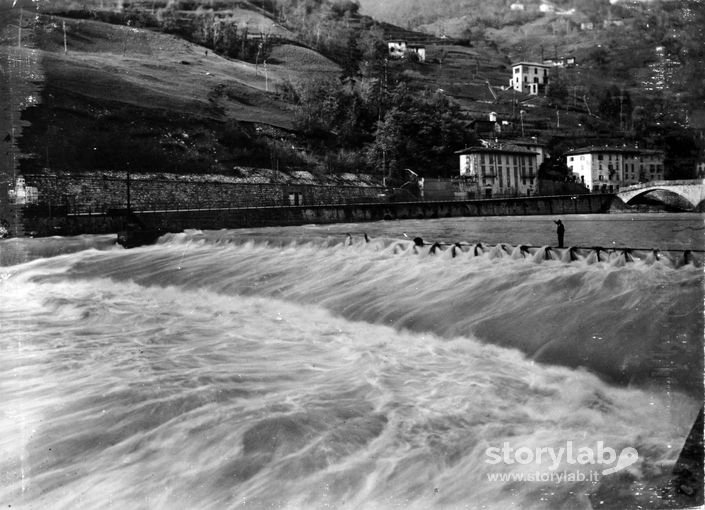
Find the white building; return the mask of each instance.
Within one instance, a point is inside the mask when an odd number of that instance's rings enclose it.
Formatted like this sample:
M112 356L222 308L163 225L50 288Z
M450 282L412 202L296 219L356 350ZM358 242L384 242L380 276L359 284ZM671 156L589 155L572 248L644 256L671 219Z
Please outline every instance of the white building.
M523 3L512 3L510 6L510 10L515 11L524 11L525 9L525 7Z
M32 204L37 202L39 194L38 192L38 188L31 186L27 186L24 177L17 177L15 185L7 191L10 203L19 204Z
M664 154L660 151L618 147L587 147L570 151L566 155L566 164L579 181L592 191L612 193L618 191L621 187L639 183L664 179Z
M551 66L539 63L531 62L519 62L512 66L513 75L510 81L510 85L515 91L536 95L543 91L549 79L549 70Z
M475 196L489 198L495 195L514 196L529 195L533 194L536 187L538 167L536 153L516 146L507 145L494 147L473 147L456 152L460 159L460 174L464 190Z
M576 59L572 55L568 57L562 57L555 59L544 59L543 64L550 67L574 67L576 64Z
M507 140L506 143L510 145L536 153L537 157L536 164L537 164L537 168L550 156L545 145L541 143L535 138Z
M401 40L396 40L394 41L388 41L388 53L390 58L399 59L404 59L410 53L415 53L420 63L421 62L425 62L426 52L425 46L417 44L411 44Z

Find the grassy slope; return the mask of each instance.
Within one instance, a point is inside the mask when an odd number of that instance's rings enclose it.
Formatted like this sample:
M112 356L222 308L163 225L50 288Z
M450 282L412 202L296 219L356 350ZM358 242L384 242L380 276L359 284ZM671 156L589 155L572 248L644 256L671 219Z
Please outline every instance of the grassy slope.
M276 51L280 64L268 66L266 84L264 67L221 57L199 46L170 35L144 30L85 20L67 20L56 18L54 23L47 23L41 44L48 79L54 87L95 100L108 100L132 105L140 108L173 110L184 114L220 120L231 119L247 122L261 122L288 129L293 127L291 109L266 90L274 90L278 81L291 78L297 79L310 72L337 73L337 66L321 57L312 62L300 57L299 52ZM61 22L66 22L67 31L68 53L64 53Z
M39 105L24 111L23 116L33 127L24 130L21 142L24 151L34 153L35 157L22 162L24 171L35 171L45 166L58 170L89 170L114 164L115 169L130 165L135 170L232 172L233 167L248 164L240 162L243 154L252 154L252 136L258 136L249 124L270 125L276 130L266 129L260 132L279 138L276 129L292 130L294 126L294 109L276 94L277 84L285 80L295 81L321 75L338 75L340 69L334 63L310 50L286 44L275 48L267 68L219 56L205 48L168 34L89 20L80 20L44 15L26 31L25 43L38 48L43 74L43 98ZM261 27L263 15L240 9L241 23ZM245 133L228 134L227 128L234 120L243 123ZM0 13L6 26L19 14L15 11ZM0 40L0 44L14 44L10 31ZM68 52L64 52L63 29L65 22ZM251 164L268 165L267 156Z

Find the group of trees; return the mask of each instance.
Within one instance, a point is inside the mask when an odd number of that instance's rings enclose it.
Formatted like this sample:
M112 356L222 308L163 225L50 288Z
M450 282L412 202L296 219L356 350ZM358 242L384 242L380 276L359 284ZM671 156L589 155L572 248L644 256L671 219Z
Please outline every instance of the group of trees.
M313 81L292 87L297 107L297 125L318 152L338 151L337 161L343 166L342 170L352 170L379 173L388 178L402 175L403 170L408 168L423 176L449 176L456 173L457 161L453 151L469 141L459 106L440 91L413 91L407 82L399 81L387 88L377 78L360 78L342 85L336 81Z
M414 90L399 70L388 64L382 64L380 69L371 61L352 79L322 81L318 80L296 84L287 84L285 93L296 105L297 126L311 143L313 148L322 153L338 150L335 160L344 170L357 169L380 174L386 177L403 176L403 170L408 168L423 176L448 176L456 174L457 160L453 151L471 141L458 104L442 92L428 89Z

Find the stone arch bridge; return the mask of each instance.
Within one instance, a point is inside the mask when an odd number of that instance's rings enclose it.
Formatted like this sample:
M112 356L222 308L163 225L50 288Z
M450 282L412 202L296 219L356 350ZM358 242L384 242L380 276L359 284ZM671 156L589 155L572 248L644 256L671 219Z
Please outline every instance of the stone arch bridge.
M677 194L691 204L694 209L699 209L703 207L705 200L705 179L697 179L693 180L653 181L621 188L617 196L626 204L637 197L653 191L659 190L668 191Z

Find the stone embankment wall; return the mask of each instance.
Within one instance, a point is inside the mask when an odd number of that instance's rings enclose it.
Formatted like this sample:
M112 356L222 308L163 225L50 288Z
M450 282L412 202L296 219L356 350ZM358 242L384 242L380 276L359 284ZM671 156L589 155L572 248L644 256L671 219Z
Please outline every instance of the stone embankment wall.
M455 217L525 215L554 215L604 213L609 212L615 195L587 195L453 201L443 202L375 203L263 207L255 208L220 208L195 210L145 211L136 214L147 229L162 229L166 231L180 231L184 229L211 229L333 223ZM38 235L73 235L83 233L108 233L120 231L124 225L124 218L109 214L66 215L25 217L25 232L34 232Z
M327 204L343 204L373 198L384 191L382 187L367 184L363 181L348 180L354 184L337 183L330 185L289 179L285 182L238 182L232 179L174 176L170 178L157 178L134 175L129 180L130 205L133 210L148 209L181 209L207 207L244 207ZM98 213L127 206L127 175L60 175L37 174L24 176L28 186L35 186L39 192L39 206L44 209L53 208L57 213L61 210L71 213Z

